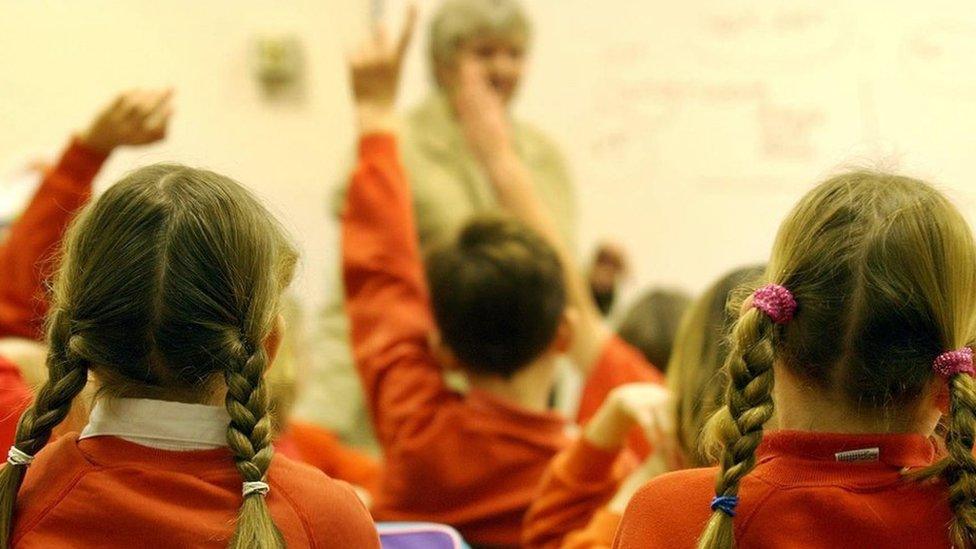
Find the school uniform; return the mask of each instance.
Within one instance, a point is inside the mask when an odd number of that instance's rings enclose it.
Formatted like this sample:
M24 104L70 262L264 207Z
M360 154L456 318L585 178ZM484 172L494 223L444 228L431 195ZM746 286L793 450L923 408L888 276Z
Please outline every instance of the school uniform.
M5 449L10 447L14 441L17 424L22 413L29 405L33 397L32 393L18 367L13 363L0 356L0 449Z
M65 436L47 445L28 468L16 505L12 541L13 548L88 547L137 547L144 548L201 547L226 548L242 501L242 482L225 439L229 417L224 408L146 399L99 400L92 411L89 424L80 435ZM368 513L349 485L331 479L316 469L277 455L269 466L267 505L289 548L379 548L378 537Z
M375 493L379 479L381 467L377 460L371 456L346 446L330 431L320 426L299 421L290 421L285 430L275 439L275 447L278 454L315 467L332 478L344 481L364 489L370 494Z
M757 467L742 480L733 525L737 547L830 549L847 547L949 549L948 531L952 518L945 484L939 480L919 482L906 478L903 473L930 465L938 454L933 441L918 434L876 434L854 435L790 431L767 432L757 454ZM714 496L717 467L677 471L653 479L634 496L623 517L613 547L621 549L657 547L694 548L711 514L710 503Z
M378 439L384 451L385 466L372 512L378 520L429 521L450 524L475 545L515 546L519 543L523 516L532 499L536 485L553 455L570 444L565 417L555 413L531 411L477 388L462 396L445 386L439 366L428 346L427 337L435 328L414 225L410 189L397 156L397 141L392 135L370 135L360 140L358 166L349 189L343 220L343 263L347 310L351 324L354 356ZM615 338L610 339L593 369L590 382L603 397L613 386L602 381L609 375L619 383L657 378L645 361L629 362L636 353L621 351L627 345Z

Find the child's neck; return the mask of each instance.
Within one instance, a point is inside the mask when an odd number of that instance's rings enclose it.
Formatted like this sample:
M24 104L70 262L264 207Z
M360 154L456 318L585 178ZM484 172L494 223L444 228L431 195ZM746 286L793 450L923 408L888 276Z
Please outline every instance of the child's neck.
M879 412L851 402L844 396L817 388L793 377L781 368L776 368L774 389L775 414L767 429L795 430L830 433L864 434L871 433L915 433L928 436L933 433L940 416L934 402L922 402L913 410L885 411Z
M468 374L468 379L472 388L476 388L517 404L522 407L537 412L543 412L549 410L550 397L554 382L555 370L555 360L551 357L544 357L524 367L507 380L500 376L488 375Z

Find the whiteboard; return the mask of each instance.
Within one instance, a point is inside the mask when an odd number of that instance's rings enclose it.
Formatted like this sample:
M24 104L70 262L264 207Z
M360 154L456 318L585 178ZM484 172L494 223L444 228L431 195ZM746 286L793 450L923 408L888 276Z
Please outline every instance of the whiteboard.
M970 174L976 143L973 132L976 110L976 20L970 1L916 2L903 1L777 0L718 0L686 2L623 0L531 0L525 3L536 29L529 71L520 94L516 113L547 131L562 147L571 164L580 202L581 252L605 237L620 241L629 250L634 268L631 290L657 283L698 291L734 266L766 260L778 225L793 204L818 181L847 167L885 168L924 178L946 191L972 221L976 212L976 187ZM409 60L404 103L420 100L429 84L424 37L420 35ZM423 16L429 16L436 1L419 1ZM387 2L388 14L399 12L403 2Z

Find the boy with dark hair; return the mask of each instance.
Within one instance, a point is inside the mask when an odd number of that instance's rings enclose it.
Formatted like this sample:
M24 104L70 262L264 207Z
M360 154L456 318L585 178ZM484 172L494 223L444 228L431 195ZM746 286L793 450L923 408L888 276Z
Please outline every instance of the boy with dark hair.
M549 460L569 443L566 419L547 408L558 356L567 351L589 376L589 390L597 401L617 383L652 380L657 376L637 352L607 334L592 303L585 300L585 286L558 242L511 219L479 218L466 225L455 239L434 250L427 261L428 287L418 245L408 182L398 159L393 110L402 59L409 40L413 17L395 46L378 34L350 63L360 132L359 159L346 199L342 231L343 272L354 354L378 437L385 453L385 468L373 510L378 520L428 520L454 525L469 541L482 546L517 546L523 517ZM442 367L464 371L472 388L466 396L449 391L442 378Z

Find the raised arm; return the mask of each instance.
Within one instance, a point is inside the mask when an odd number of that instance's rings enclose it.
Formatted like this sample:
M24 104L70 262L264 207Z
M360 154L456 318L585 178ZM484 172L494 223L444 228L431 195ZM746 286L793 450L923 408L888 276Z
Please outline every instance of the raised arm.
M538 196L529 171L517 154L512 142L510 124L501 101L491 89L477 65L462 58L458 88L455 94L455 107L468 143L486 172L501 206L544 236L556 250L562 262L570 306L578 312L578 321L570 354L577 365L585 375L593 368L610 333L605 325L571 253L560 235L555 221Z
M404 426L427 427L441 400L451 397L443 383L439 368L428 347L428 338L434 327L413 215L410 189L397 152L394 105L401 67L414 19L413 11L399 40L393 44L377 32L349 62L359 131L358 162L347 192L342 221L342 261L346 308L350 320L353 354L380 442L386 448L403 437L398 436Z
M123 93L97 115L88 128L72 140L55 166L46 174L25 211L12 226L8 237L0 247L0 336L41 340L43 336L43 319L47 309L44 286L53 266L51 261L67 227L74 215L87 201L91 194L93 179L110 153L118 146L147 144L163 139L170 114L171 90Z

